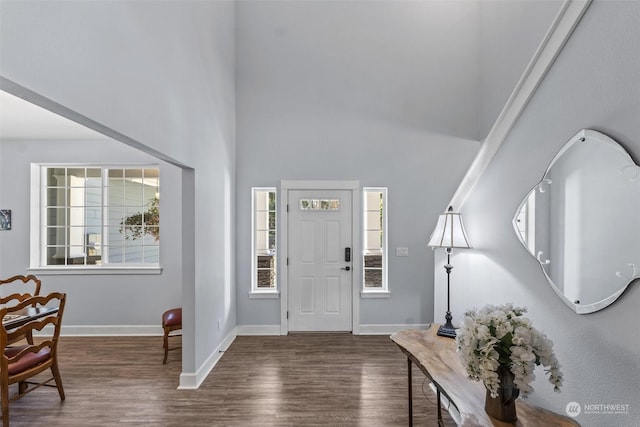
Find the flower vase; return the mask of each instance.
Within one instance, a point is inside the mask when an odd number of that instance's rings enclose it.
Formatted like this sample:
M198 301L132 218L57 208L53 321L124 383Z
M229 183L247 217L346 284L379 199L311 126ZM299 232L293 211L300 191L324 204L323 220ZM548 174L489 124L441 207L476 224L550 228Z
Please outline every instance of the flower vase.
M514 383L514 374L510 371L508 367L500 366L497 371L499 378L498 393L498 397L492 397L489 390L486 391L485 404L485 410L488 415L498 420L508 422L515 422L517 419L515 402L519 394L519 390Z

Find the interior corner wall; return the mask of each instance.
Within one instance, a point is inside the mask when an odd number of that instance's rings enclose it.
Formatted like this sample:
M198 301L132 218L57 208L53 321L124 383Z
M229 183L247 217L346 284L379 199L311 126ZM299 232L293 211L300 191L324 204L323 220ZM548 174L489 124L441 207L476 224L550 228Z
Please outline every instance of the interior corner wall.
M467 309L508 302L527 307L534 326L546 333L552 341L564 375L564 384L560 395L554 394L542 369L538 368L531 402L563 414L568 403L577 402L583 410L576 420L585 427L640 425L640 405L636 402L640 380L640 290L636 282L611 306L592 314L578 315L561 302L546 281L539 265L522 246L513 229L512 220L522 199L541 178L549 163L560 148L581 129L590 128L607 134L623 145L637 162L640 157L640 28L640 2L594 0L487 170L478 182L462 209L466 227L474 249L455 253L452 259L452 305L454 321L461 321ZM443 253L436 253L436 318L446 310L446 288ZM628 405L626 411L608 411L596 405ZM621 207L610 206L612 214Z
M144 2L131 1L50 2L0 2L0 75L5 78L127 137L145 147L194 170L194 200L195 236L182 244L195 246L195 283L174 286L194 286L192 310L187 310L184 316L192 316L193 330L184 330L196 347L183 349L183 369L190 369L193 374L215 355L224 338L236 327L234 236L235 189L235 1L164 1Z

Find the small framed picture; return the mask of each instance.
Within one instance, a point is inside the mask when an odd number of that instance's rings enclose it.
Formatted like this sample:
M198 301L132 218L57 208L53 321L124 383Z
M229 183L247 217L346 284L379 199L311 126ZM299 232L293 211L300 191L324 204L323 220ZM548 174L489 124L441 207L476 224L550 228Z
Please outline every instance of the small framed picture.
M0 209L0 230L11 230L11 210L4 209Z

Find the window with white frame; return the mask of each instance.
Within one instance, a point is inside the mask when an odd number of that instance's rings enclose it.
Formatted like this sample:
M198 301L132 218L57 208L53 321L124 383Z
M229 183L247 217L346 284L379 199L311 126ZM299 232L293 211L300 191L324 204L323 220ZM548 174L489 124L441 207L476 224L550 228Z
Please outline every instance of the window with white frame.
M363 194L364 198L363 209L363 292L388 292L387 275L387 188L363 188Z
M159 202L159 170L157 166L127 167L39 165L39 206L38 261L31 267L65 266L86 266L97 268L104 266L158 266L160 245Z
M276 215L277 198L276 197L276 188L252 188L252 195L252 292L273 292L277 291L277 279L276 246L277 238Z

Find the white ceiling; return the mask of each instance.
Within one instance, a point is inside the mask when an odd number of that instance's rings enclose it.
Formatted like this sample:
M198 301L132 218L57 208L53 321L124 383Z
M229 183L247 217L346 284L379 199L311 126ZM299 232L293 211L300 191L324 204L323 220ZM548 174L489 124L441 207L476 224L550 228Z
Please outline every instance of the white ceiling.
M88 128L6 92L0 90L0 139L21 139L78 140L103 140L109 138Z

